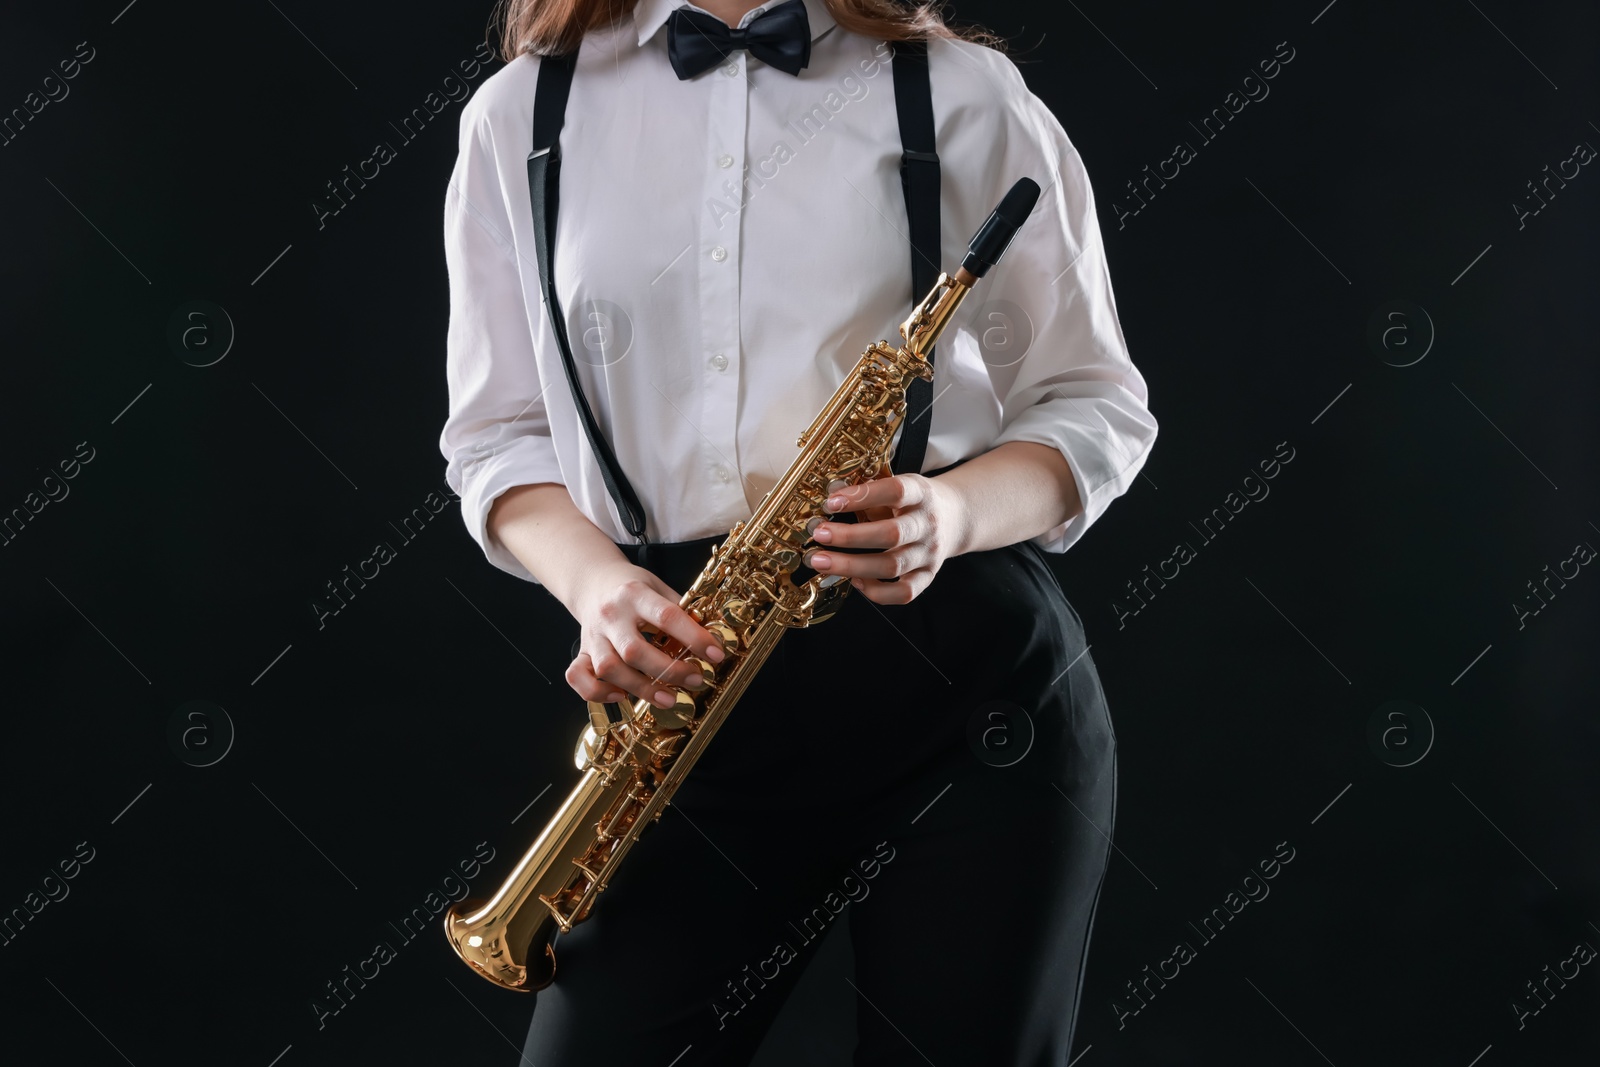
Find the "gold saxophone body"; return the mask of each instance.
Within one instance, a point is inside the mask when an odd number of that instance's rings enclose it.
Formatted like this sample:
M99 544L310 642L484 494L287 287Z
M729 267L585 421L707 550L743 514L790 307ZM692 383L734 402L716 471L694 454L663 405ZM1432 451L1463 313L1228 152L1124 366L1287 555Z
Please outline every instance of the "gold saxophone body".
M836 614L853 587L840 576L814 575L797 586L792 580L818 523L827 517L822 502L835 491L886 474L893 437L906 413L906 392L914 378L933 378L927 356L974 283L995 263L1039 196L1037 183L1020 179L974 238L967 259L954 275L941 272L932 288L899 328L903 344L873 343L798 442L800 454L750 518L735 525L680 600L680 606L720 640L727 657L718 665L683 651L709 684L697 692L677 691L675 707L664 709L638 698L614 714L608 706L589 701L590 723L580 735L573 759L582 777L492 898L459 902L444 917L445 932L454 950L476 973L504 988L529 992L549 986L556 970L552 939L586 918L640 834L662 815L677 790L787 628L812 626ZM675 641L647 626L646 637L662 648Z

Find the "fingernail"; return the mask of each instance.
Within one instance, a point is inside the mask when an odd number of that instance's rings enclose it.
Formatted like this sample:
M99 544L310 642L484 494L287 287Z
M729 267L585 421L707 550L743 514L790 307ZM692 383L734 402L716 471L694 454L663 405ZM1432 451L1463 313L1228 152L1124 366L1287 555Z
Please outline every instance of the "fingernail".
M860 590L864 588L864 584L861 579L855 578L850 581L852 585L855 589Z
M673 706L675 702L673 695L665 691L658 691L655 695L654 700L660 707L665 708Z
M719 646L713 644L708 646L706 652L706 658L714 664L722 662L725 658L725 654Z
M827 510L836 512L843 509L846 504L846 499L842 496L834 496L827 499L824 506Z
M816 541L823 543L831 543L832 532L830 527L824 525L817 528L813 536Z
M622 703L626 698L626 694L619 692L615 692L608 695L606 699L606 703Z
M686 685L691 688L696 689L703 688L706 684L705 680L700 673L696 672L689 675L686 680Z
M821 570L831 565L831 559L827 554L818 552L811 554L807 561L807 565L816 570Z

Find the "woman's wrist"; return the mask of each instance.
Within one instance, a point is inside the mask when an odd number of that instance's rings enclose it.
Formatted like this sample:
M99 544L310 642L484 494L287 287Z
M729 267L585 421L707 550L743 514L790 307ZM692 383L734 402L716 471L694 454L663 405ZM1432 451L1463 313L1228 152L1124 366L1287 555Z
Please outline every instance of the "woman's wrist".
M513 487L496 499L489 512L486 531L509 552L576 618L587 591L602 581L616 581L610 576L633 566L614 541L578 510L565 486L555 482Z
M1059 449L1031 442L1011 441L1000 445L929 480L940 493L953 501L944 505L954 537L948 556L997 548L1037 536L1082 512L1081 500L1069 466Z
M973 551L974 535L974 517L968 494L964 492L960 483L946 480L941 476L926 479L930 496L938 518L941 558L949 558Z

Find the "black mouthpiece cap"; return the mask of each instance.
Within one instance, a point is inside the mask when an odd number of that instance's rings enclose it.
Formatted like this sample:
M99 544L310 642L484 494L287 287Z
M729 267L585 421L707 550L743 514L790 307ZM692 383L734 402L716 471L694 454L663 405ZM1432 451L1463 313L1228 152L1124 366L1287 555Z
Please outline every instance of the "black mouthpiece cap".
M969 251L962 264L965 270L977 277L983 277L990 268L998 262L1018 230L1033 210L1041 191L1039 186L1032 179L1024 177L1015 183L969 244Z

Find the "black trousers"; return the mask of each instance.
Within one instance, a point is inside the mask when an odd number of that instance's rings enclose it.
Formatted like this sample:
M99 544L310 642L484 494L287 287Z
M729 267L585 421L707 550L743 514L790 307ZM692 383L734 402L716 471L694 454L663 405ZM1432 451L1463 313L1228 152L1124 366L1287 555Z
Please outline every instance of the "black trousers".
M1068 1062L1093 918L1109 856L1116 790L1115 737L1081 622L1033 544L951 557L920 596L907 605L881 606L855 593L829 621L786 633L659 822L645 833L587 920L556 940L556 984L537 994L523 1060L534 1065L745 1065L830 926L847 922L856 960L857 1067L899 1065L1060 1067ZM707 561L715 538L623 550L681 593Z

